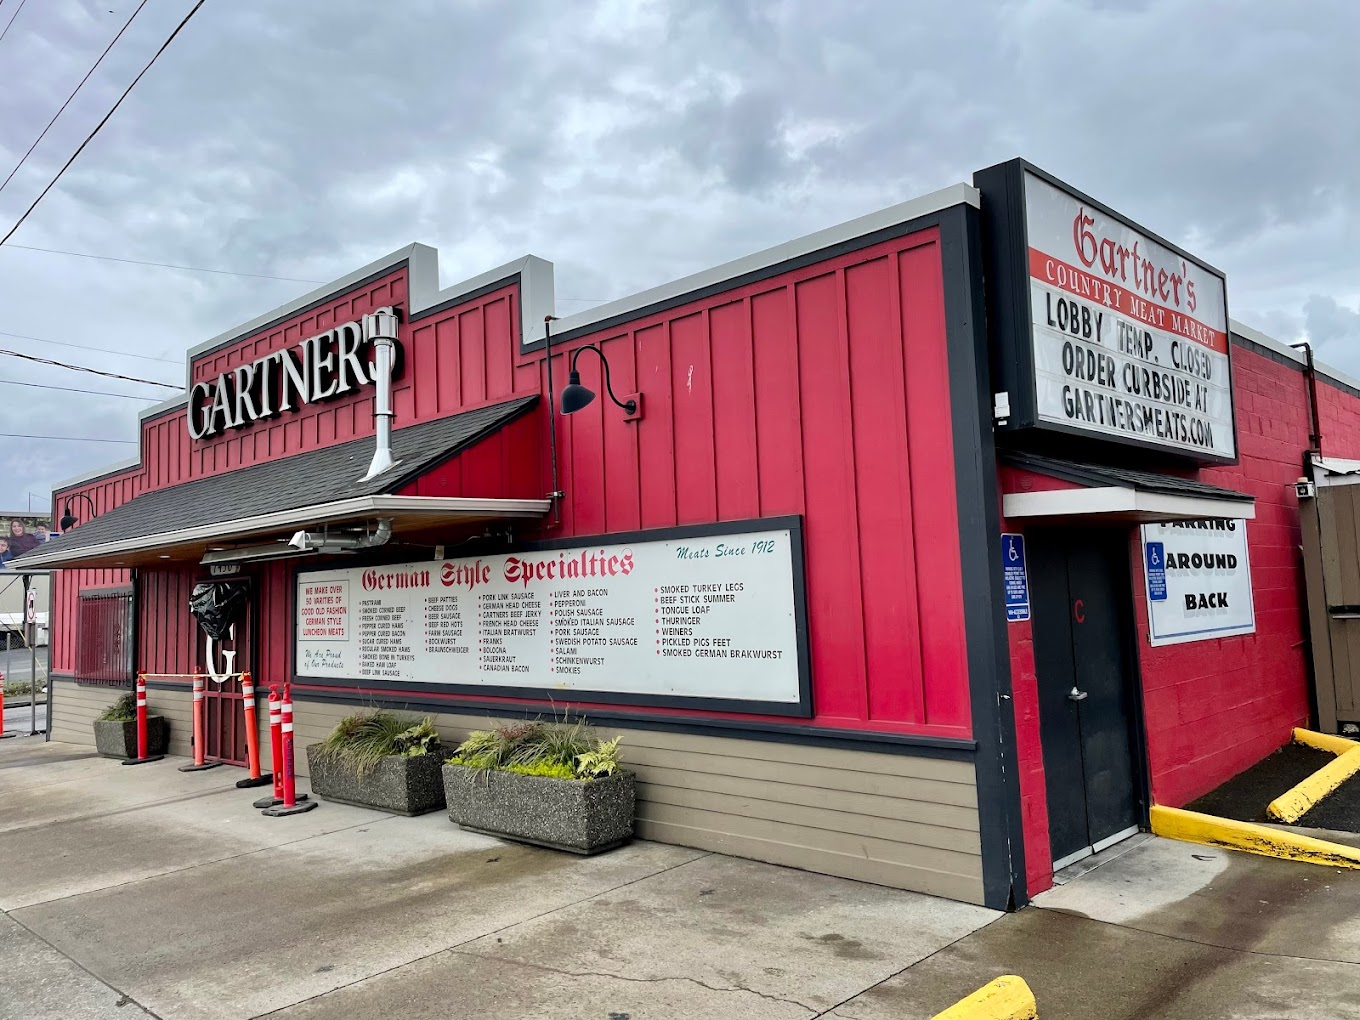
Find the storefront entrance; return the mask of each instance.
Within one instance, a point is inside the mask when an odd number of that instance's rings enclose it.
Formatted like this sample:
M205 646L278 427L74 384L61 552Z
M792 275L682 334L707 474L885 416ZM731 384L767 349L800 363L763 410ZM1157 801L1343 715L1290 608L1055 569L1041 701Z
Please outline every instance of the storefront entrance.
M1029 534L1029 572L1034 604L1033 631L1052 858L1056 869L1097 851L1138 830L1139 810L1131 721L1133 710L1130 587L1126 533L1119 530L1068 528L1060 530L1035 530Z
M232 607L233 622L228 633L220 640L214 640L201 626L197 630L196 664L206 674L205 721L205 760L247 766L247 748L244 712L244 700L240 672L252 669L254 620L252 592L248 581L235 580L220 583L245 587L246 596ZM215 677L225 677L220 683Z

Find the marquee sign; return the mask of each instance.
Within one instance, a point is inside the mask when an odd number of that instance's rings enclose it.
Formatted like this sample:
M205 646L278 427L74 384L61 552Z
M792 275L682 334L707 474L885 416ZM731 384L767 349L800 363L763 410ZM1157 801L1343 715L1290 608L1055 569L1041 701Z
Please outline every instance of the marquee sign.
M607 545L553 543L507 554L303 572L297 576L296 670L300 678L338 680L375 688L392 683L486 694L560 693L581 700L652 704L676 703L786 715L807 715L807 658L802 603L801 540L797 518L673 530L652 541L649 533L610 537Z
M1044 429L1139 445L1210 463L1236 460L1225 278L1220 272L1019 159L976 173L988 238L988 279L991 328L999 350L997 390L1004 391L1009 408L1003 427Z
M301 409L305 405L337 399L374 383L376 374L371 359L371 342L361 320L348 322L299 342L294 347L282 349L218 375L214 383L199 381L190 388L186 424L191 439L201 440ZM395 345L394 379L401 373L401 345ZM392 312L391 307L377 310Z

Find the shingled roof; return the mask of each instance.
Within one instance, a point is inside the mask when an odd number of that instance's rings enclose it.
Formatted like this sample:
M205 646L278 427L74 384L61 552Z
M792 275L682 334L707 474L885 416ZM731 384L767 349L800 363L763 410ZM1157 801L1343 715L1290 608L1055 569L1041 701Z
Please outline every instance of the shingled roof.
M393 493L452 456L482 440L529 411L540 398L535 394L401 429L392 433L392 451L396 467L370 481L362 481L375 447L371 436L202 478L145 493L86 522L11 562L12 568L39 567L50 557L68 558L72 552L129 539L228 522L352 498Z

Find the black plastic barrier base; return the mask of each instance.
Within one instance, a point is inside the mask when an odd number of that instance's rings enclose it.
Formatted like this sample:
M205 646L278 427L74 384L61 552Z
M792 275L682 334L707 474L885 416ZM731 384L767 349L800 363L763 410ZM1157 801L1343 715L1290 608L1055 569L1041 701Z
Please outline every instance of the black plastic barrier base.
M311 801L300 801L291 807L282 806L282 804L264 809L261 813L266 816L281 817L307 812L319 806L319 802Z
M284 804L283 799L271 796L262 798L253 801L253 807L260 809L268 808ZM309 799L308 794L302 793L295 797L296 802L303 802Z
M121 765L138 765L163 760L165 755L152 755L144 758L132 758L121 760Z
M190 772L206 770L216 768L221 766L222 762L206 762L202 764L189 764L178 767L178 771L183 772Z
M248 778L237 781L235 785L240 789L255 788L268 785L273 785L273 774L262 774L261 776L253 778Z

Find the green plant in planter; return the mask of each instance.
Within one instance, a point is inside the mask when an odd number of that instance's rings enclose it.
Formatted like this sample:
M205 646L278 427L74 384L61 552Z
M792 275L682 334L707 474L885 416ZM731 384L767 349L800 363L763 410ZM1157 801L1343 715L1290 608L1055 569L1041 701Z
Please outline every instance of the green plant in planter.
M491 731L473 731L446 761L450 764L480 769L509 771L525 775L585 781L612 776L619 768L618 753L620 738L604 741L595 737L589 723L584 718L574 722L548 724L538 721L508 724Z
M127 692L119 697L116 701L106 708L102 714L98 717L100 721L117 722L130 722L136 720L136 698L134 692Z
M414 757L443 753L439 736L430 717L418 719L380 709L352 714L341 720L326 738L310 752L316 760L346 763L361 775L374 770L386 756Z

